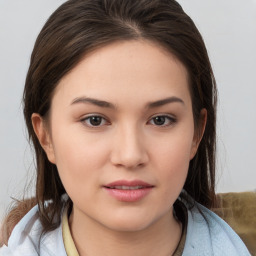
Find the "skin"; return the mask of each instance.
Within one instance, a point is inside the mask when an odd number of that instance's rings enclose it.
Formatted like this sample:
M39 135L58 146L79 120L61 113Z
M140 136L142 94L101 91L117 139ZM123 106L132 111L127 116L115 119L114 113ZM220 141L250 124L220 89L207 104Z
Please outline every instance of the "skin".
M74 205L69 221L73 238L80 255L160 255L164 256L172 254L177 246L181 235L181 225L173 216L173 204L181 192L186 179L189 163L196 153L201 137L195 129L192 110L192 105L188 82L188 75L185 66L171 54L155 43L148 41L126 41L113 43L96 50L85 57L72 71L62 78L54 93L48 122L44 121L39 114L33 113L32 121L36 134L50 161L56 164L63 184ZM119 179L124 180L141 180L154 186L148 195L136 202L122 202L109 195L102 186ZM90 102L84 102L84 98L92 98L110 103L111 107L96 105ZM171 97L176 100L157 106L148 104ZM200 131L204 130L206 119L206 110L201 111ZM90 115L103 117L97 119L99 125L95 126Z

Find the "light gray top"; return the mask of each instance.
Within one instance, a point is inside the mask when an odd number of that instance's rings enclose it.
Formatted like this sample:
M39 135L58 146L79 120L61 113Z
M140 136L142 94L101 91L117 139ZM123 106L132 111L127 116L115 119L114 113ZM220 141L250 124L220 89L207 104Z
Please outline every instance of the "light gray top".
M196 203L192 209L188 209L188 218L186 239L183 256L231 256L246 256L250 255L245 245L236 233L232 230L230 226L214 213L200 204ZM56 229L44 235L40 238L42 227L38 215L38 206L36 206L28 212L16 226L13 231L8 243L8 247L5 246L0 249L0 256L34 256L38 255L43 256L67 256L64 246L61 225Z

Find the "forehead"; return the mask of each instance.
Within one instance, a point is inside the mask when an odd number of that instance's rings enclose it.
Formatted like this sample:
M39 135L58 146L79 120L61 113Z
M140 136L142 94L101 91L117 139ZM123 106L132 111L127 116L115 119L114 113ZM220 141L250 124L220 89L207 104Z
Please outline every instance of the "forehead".
M85 96L105 98L111 101L115 101L119 99L129 99L131 103L138 99L139 101L148 100L154 100L149 97L162 98L168 94L168 96L178 96L189 97L184 100L190 100L187 71L183 64L173 55L168 51L156 43L149 41L122 41L110 44L96 50L85 56L80 63L73 68L67 75L63 77L58 85L54 94L53 101L58 97L63 99Z

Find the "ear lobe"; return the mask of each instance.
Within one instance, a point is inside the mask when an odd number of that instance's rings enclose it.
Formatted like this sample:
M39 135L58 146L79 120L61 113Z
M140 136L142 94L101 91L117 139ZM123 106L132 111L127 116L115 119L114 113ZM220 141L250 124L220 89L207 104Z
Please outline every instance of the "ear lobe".
M33 113L31 117L31 119L34 131L39 141L39 142L47 155L48 159L51 163L55 164L55 156L53 147L51 137L43 119L38 113Z
M207 121L207 111L204 107L204 109L201 109L200 115L199 122L195 131L192 146L191 150L190 161L195 156L198 148L203 136L205 129Z

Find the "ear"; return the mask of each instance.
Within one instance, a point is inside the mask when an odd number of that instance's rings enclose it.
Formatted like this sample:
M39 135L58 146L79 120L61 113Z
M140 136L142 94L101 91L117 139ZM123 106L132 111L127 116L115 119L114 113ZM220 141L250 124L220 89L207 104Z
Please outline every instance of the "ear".
M46 126L44 119L37 113L33 113L31 117L31 119L34 131L39 141L39 142L47 155L49 161L54 164L56 163L55 161L55 157L54 150L51 138L49 131Z
M200 114L199 122L198 123L194 133L193 143L192 144L191 151L190 160L193 159L196 154L197 151L202 138L204 133L207 121L207 111L204 107L204 109L201 109Z

